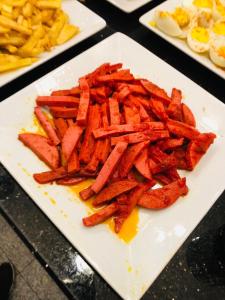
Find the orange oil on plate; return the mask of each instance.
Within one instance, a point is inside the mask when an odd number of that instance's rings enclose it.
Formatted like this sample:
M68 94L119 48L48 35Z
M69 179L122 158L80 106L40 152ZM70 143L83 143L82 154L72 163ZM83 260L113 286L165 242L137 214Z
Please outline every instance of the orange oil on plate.
M139 217L138 208L135 208L131 214L127 219L124 224L120 232L116 235L122 240L126 243L129 243L136 235L138 231L138 227ZM84 189L90 186L94 181L95 180L89 179L75 186L69 188L74 193L79 197L79 192ZM92 205L92 198L87 201L80 200L87 206L88 210L88 214L90 215L100 209L98 208L94 208ZM113 217L104 222L110 230L114 233L114 222Z

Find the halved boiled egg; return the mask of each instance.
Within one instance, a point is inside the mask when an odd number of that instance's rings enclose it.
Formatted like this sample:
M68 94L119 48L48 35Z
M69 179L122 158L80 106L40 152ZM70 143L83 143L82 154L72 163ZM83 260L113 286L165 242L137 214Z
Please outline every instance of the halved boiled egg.
M180 7L177 7L174 12L171 13L166 11L156 11L155 18L156 25L160 30L169 35L175 37L181 38L185 38L186 36L187 29L190 23L190 16L189 11L185 9Z
M225 40L225 19L221 19L221 20L214 23L211 29L211 38L214 40L218 38L224 38Z
M217 40L213 40L210 44L209 52L210 58L213 62L214 63L219 66L223 68L225 68L225 39L219 39Z
M182 3L182 5L186 8L188 8L194 13L202 11L206 11L211 12L213 8L213 1L216 1L214 0L183 0Z
M215 21L216 19L216 21L222 18L225 18L225 1L223 0L214 0L213 5L213 17Z
M195 52L199 53L203 53L209 50L209 43L210 37L208 29L204 27L196 26L194 27L193 27L188 31L187 38L187 42L190 48Z

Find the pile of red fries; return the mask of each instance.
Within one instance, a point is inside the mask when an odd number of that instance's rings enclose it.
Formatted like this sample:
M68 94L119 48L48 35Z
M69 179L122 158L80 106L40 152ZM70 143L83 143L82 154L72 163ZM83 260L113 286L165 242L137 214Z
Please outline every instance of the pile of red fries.
M50 167L50 171L34 174L34 179L41 184L55 182L62 185L74 185L89 178L95 178L94 184L80 192L80 196L84 201L95 195L92 203L94 207L105 205L95 213L83 219L83 225L92 226L102 222L113 216L115 224L115 231L119 233L123 224L136 205L150 209L160 209L165 208L172 204L181 196L187 194L186 179L179 176L178 169L192 171L217 136L213 133L200 133L196 128L195 118L189 107L182 102L182 92L176 88L172 89L171 96L155 84L145 79L136 79L128 69L122 69L122 63L112 65L105 63L91 73L79 79L79 85L70 89L53 91L50 96L38 96L36 100L35 114L48 137L32 133L25 133L19 134L19 139ZM53 122L44 114L45 109L49 111L53 118ZM151 189L157 182L163 185L161 188Z

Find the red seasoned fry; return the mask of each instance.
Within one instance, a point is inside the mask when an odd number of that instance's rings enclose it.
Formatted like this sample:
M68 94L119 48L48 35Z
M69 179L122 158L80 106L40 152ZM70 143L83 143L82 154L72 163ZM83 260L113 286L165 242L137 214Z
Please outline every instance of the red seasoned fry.
M129 70L124 70L126 69L115 72L109 75L98 76L97 79L98 82L102 82L117 81L128 81L128 82L133 80L134 78L132 74L131 74Z
M127 142L129 144L133 144L141 142L148 140L150 140L150 136L149 138L144 132L136 132L138 133L133 133L125 135L123 135L116 137L111 137L111 145L113 146L117 144L119 142Z
M194 139L200 134L198 130L191 126L181 122L173 120L168 120L167 123L166 122L169 131L174 134L181 137L185 137L191 140Z
M37 105L40 106L47 106L68 107L78 107L80 100L80 99L75 97L69 96L38 96L36 100Z
M147 130L149 129L154 130L159 130L164 129L164 124L161 122L145 122L147 123L135 124L130 124L114 125L103 128L98 128L100 129L93 130L93 134L96 139L104 137L118 134L122 134L136 132Z
M59 179L67 176L67 172L65 168L64 167L60 167L60 168L50 171L48 171L40 173L33 174L34 179L38 182L38 183L43 184L47 183L52 182L57 179Z
M128 216L129 216L136 205L139 199L143 194L146 191L155 185L157 183L153 180L149 180L151 181L141 184L140 184L130 192L129 196L127 198L119 199L118 200L118 216L114 218L115 224L115 232L118 233L121 229L124 222Z
M86 125L87 121L88 111L90 99L90 91L88 83L86 79L84 78L80 78L79 81L80 88L81 90L81 94L78 111L77 116L77 124L82 126Z
M185 138L179 138L175 139L170 138L166 139L165 139L161 141L157 142L157 147L161 149L162 151L169 150L176 148L183 145L184 139Z
M40 107L35 107L35 109L34 111L36 116L42 127L50 139L53 144L53 145L57 145L61 142L60 141L57 135L55 130L52 125L42 111Z
M174 167L171 168L167 170L162 173L159 173L154 175L154 179L158 180L161 183L165 185L169 184L179 179L180 179L180 177L178 173L176 168Z
M182 178L170 184L164 186L164 187L152 190L146 192L140 197L138 201L138 205L149 209L162 209L167 207L173 204L180 196L184 196L188 193L188 189L186 185L186 179Z
M140 80L141 83L144 88L149 92L151 96L156 97L166 105L169 105L171 101L170 97L167 94L164 90L151 82L147 80Z
M92 136L92 131L100 126L101 122L100 112L100 108L99 105L95 105L93 106L91 105L89 110L88 121L85 132L84 137L79 155L79 158L80 162L84 163L88 163L91 159L91 156L93 153L95 145L95 141L93 135Z
M195 140L191 141L187 148L186 156L188 167L191 170L193 170L199 161L206 152L211 144L213 143L215 138L216 138L216 135L212 133L201 133L203 134L199 134L199 135Z
M125 153L121 160L121 162L119 168L119 174L121 178L125 178L128 174L132 167L136 159L141 152L149 143L150 142L147 141L143 142L136 144L133 145L128 148Z
M56 128L57 134L58 137L62 140L63 137L68 127L67 122L62 118L53 118L54 124Z
M70 90L66 89L68 90L56 90L51 93L51 96L67 96L71 95L71 94Z
M78 154L76 149L74 149L68 161L67 167L67 171L70 173L75 173L79 171L80 170L80 166Z
M128 145L127 143L123 142L119 142L112 151L106 161L97 177L95 182L94 183L91 188L95 193L97 193L101 190L108 180L111 174L112 174L121 158Z
M181 108L182 93L181 91L173 87L171 97L171 102L168 107L167 112L170 118L178 121L182 121L182 106Z
M142 104L139 105L139 110L140 118L142 122L148 122L152 121L148 113Z
M138 111L136 107L131 108L131 107L124 105L124 110L126 123L129 124L140 124L141 122L140 116Z
M75 118L77 115L77 110L78 112L77 108L73 108L59 107L50 107L50 109L49 109L53 117L58 118Z
M66 163L67 163L70 157L78 142L83 131L84 130L80 127L76 125L75 125L68 127L68 128L62 140L62 151L63 157Z
M92 197L95 193L94 192L91 188L91 186L89 186L89 187L79 192L79 194L82 200L86 201L87 200Z
M93 226L103 222L113 215L115 214L118 209L118 207L117 203L113 203L103 208L97 212L90 216L83 218L83 224L86 226Z
M24 143L24 145L31 149L39 158L41 160L47 164L51 169L55 169L59 167L59 160L60 162L59 154L58 150L56 146L50 144L48 139L45 137L38 134L30 133L23 133L18 135L18 139Z
M120 123L120 119L119 104L117 100L118 99L110 98L109 100L109 104L110 120L110 124L113 125L119 125Z
M185 104L183 102L181 107L182 109L182 116L183 122L193 127L196 127L196 122L194 116L192 112L188 106Z
M135 159L134 165L141 175L150 180L151 179L152 179L151 171L150 170L148 160L148 150L146 147L139 155L136 160Z
M56 180L56 183L59 185L71 186L76 185L81 182L85 181L86 179L86 177L67 177L60 179Z
M154 99L153 97L150 102L150 105L153 112L157 117L159 120L166 121L168 118L168 116L165 110L164 106L162 102Z
M93 202L93 205L96 206L100 205L118 196L119 195L132 189L136 186L137 186L137 183L133 181L127 180L120 180L122 181L117 181L110 184L99 193L96 197Z

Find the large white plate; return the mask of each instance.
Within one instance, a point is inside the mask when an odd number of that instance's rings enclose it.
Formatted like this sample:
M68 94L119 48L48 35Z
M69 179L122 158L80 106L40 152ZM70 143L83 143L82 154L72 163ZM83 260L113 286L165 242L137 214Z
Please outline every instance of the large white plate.
M37 66L43 63L66 50L99 31L106 26L106 22L99 16L77 1L75 0L62 0L62 6L63 10L68 14L70 19L70 23L77 25L80 29L80 33L64 44L56 47L49 52L42 53L39 60L35 63L30 66L26 67L16 70L5 73L0 74L0 87L16 78L25 73L33 69Z
M127 13L130 13L144 5L151 1L152 0L106 0L111 3L123 11Z
M168 0L155 7L148 12L141 16L139 20L140 22L141 23L149 29L154 32L173 45L200 63L224 79L225 79L225 69L220 68L215 65L209 58L207 55L201 55L196 53L189 48L186 42L180 39L174 38L167 35L154 26L149 25L149 22L153 20L154 19L155 11L158 10L166 10L171 11L176 7L181 5L181 0Z
M224 189L225 167L224 155L225 143L225 105L219 101L196 84L128 37L120 33L116 33L15 94L4 101L0 105L0 160L8 170L35 202L68 239L115 290L125 299L139 299L159 274L177 250L220 195ZM32 152L16 139L21 128L28 128L33 131L33 111L36 95L48 95L52 89L65 89L75 85L79 77L91 71L104 62L123 62L125 67L131 69L134 74L150 79L170 92L173 86L180 88L185 96L185 101L191 108L196 116L198 129L205 132L214 131L218 137L207 153L203 158L194 172L187 173L187 183L190 190L187 196L179 200L171 207L162 211L156 211L140 210L139 231L135 238L127 245L103 224L89 229L82 227L81 218L87 214L85 205L65 188L61 186L51 185L38 185L33 179L31 174L47 169ZM56 201L55 205L51 204L52 198Z

